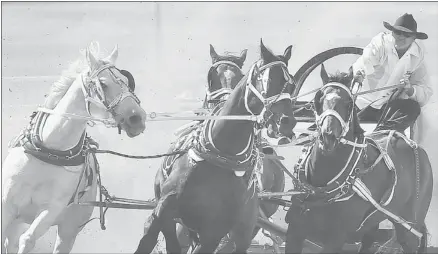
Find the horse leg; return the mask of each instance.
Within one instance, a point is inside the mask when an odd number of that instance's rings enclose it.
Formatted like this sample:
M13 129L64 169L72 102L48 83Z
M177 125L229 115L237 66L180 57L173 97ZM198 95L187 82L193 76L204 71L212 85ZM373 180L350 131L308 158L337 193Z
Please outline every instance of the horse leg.
M200 242L192 253L193 254L197 254L214 253L214 252L218 246L223 236L219 234L215 234L213 229L212 231L210 228L210 232L207 232L203 234L200 234Z
M343 247L346 242L347 236L345 233L339 233L337 234L332 234L328 236L325 240L326 240L323 244L323 249L319 252L322 253L342 253L342 251Z
M176 223L176 232L178 239L178 241L182 249L181 252L183 253L187 253L189 249L192 244L193 240L190 235L189 229L183 225L179 223Z
M7 231L8 235L6 236L7 238L7 245L6 247L7 253L17 253L19 248L19 239L22 234L28 230L29 226L31 226L19 219L17 219L10 225Z
M228 234L226 234L221 240L218 247L216 251L216 253L232 253L235 248L235 241L233 237Z
M16 210L13 206L12 201L9 200L10 196L10 188L4 188L3 190L3 194L1 204L1 253L6 253L5 244L6 239L8 236L11 229L11 228L16 220L18 215ZM8 183L3 183L4 186ZM10 242L10 240L7 241Z
M287 230L286 237L285 254L291 254L302 253L303 245L305 239L306 238L299 233L300 229L295 227L294 226L293 224L289 224Z
M253 234L255 226L257 219L257 217L253 218L255 219L251 223L244 225L244 223L231 232L231 239L233 239L235 244L235 248L234 253L246 253L248 248L250 247L251 242L253 238Z
M73 247L75 241L78 234L82 228L79 228L78 225L72 224L66 225L68 224L60 224L62 225L58 225L57 234L57 236L53 252L54 254L61 253L70 253Z
M71 205L68 209L64 214L64 219L58 224L57 229L57 238L54 247L53 253L70 253L72 249L75 242L76 238L79 233L83 228L92 215L94 207L84 207L76 205ZM97 191L92 191L91 194L95 196Z
M59 215L65 207L65 204L60 203L55 205L48 209L42 211L36 218L32 223L29 228L24 234L20 236L19 243L19 249L18 253L27 253L31 251L35 246L36 242L42 235L48 231L51 226L52 226Z
M372 228L367 232L364 235L361 240L361 245L358 253L360 254L371 253L371 248L375 240L374 234L379 230L379 224L376 225L376 226Z
M9 232L12 225L14 221L14 217L16 217L12 211L9 211L12 209L7 209L8 207L2 200L2 212L1 219L2 217L1 223L2 228L1 235L1 253L6 253L5 245L6 239L9 235ZM8 238L8 242L10 242L10 241Z
M397 238L397 242L402 246L404 254L405 253L425 253L426 246L427 244L427 229L424 223L416 224L420 227L417 227L423 234L422 238L420 239L401 225L397 223L393 223L394 225L395 230Z
M181 253L182 249L178 240L177 234L176 231L176 223L174 220L170 219L168 220L164 220L162 224L162 228L161 232L163 233L166 243L166 249L167 253L171 254L172 253Z
M180 246L178 240L176 233L176 225L174 224L175 212L176 197L173 193L159 199L156 207L145 223L144 230L144 234L141 240L135 253L151 253L155 246L156 246L159 233L163 230L163 226L165 226L167 235L171 237L169 239L172 241L168 244L166 237L166 248L169 248L173 250L179 250L176 252L181 252ZM171 229L168 223L172 222L173 229ZM176 239L176 247L174 241ZM173 236L170 236L173 233Z
M240 218L232 229L230 234L230 238L234 240L235 246L234 253L245 253L249 247L253 238L254 230L256 226L260 210L258 197L255 191L248 191L246 194L249 199L244 205L240 213Z
M155 213L153 212L148 218L144 226L144 234L142 238L139 243L139 244L135 253L151 253L157 243L158 236L161 230L161 227L159 219Z

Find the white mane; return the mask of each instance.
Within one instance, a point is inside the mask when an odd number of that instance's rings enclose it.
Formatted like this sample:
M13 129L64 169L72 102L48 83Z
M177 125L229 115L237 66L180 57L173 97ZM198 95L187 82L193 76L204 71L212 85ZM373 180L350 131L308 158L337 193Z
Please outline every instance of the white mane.
M71 63L67 69L63 71L59 79L52 84L50 91L44 103L44 107L50 109L54 109L59 102L63 97L69 89L80 73L81 73L89 69L89 67L85 55L85 48L80 51L81 56L76 60ZM89 47L90 52L99 60L102 60L99 44L98 42L92 42Z

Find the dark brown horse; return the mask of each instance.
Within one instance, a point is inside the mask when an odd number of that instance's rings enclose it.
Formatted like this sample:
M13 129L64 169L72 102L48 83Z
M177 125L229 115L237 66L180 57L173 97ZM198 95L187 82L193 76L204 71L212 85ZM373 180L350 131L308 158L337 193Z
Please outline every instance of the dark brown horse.
M314 101L317 128L319 136L304 157L297 173L300 177L294 184L296 188L307 191L308 195L292 198L293 205L285 216L288 226L286 245L286 253L301 253L304 238L323 244L323 253L340 253L344 243L349 242L351 238L362 239L361 253L366 253L373 243L373 235L379 223L388 218L394 224L398 242L403 247L404 253L425 252L427 232L424 220L430 204L433 183L431 167L428 156L424 150L416 145L402 134L391 131L374 132L366 136L360 126L354 105L354 96L351 92L352 76L342 72L330 77L322 66L321 75L324 86L316 95Z
M180 253L181 249L177 237L175 229L176 218L198 235L199 243L193 253L212 253L226 234L232 230L232 236L236 241L236 252L245 253L251 242L253 232L258 216L258 198L255 192L252 177L260 162L258 147L260 140L259 133L260 129L279 122L282 117L292 117L290 95L293 90L292 80L287 70L287 64L291 54L291 46L286 49L283 55L277 57L261 43L261 57L235 88L226 102L213 112L220 116L237 115L243 116L257 116L257 122L246 120L206 120L185 149L191 148L172 163L169 176L156 190L159 198L157 206L145 224L145 233L138 246L136 253L150 253L156 245L159 232L163 232L166 242L166 248L169 253ZM237 176L239 171L245 171L244 176ZM288 137L292 133L282 133ZM293 117L289 122L296 123ZM254 223L244 222L246 219ZM282 131L288 129L279 127ZM247 224L253 227L248 229Z
M241 79L243 78L244 74L242 71L242 68L246 59L247 53L247 48L242 51L240 56L235 56L230 54L222 55L217 54L213 46L210 43L210 53L212 64L208 72L207 80L206 95L204 101L203 108L210 109L214 108L220 101L226 100Z
M241 69L246 58L247 50L243 50L240 56L235 56L230 54L220 55L215 51L214 47L210 43L210 53L212 65L209 70L207 79L206 96L204 103L203 108L210 110L217 106L220 103L226 100L239 81L243 78L244 75ZM280 192L284 191L284 184L285 180L284 171L285 167L281 163L270 158L264 158L263 162L263 166L261 174L261 183L258 187L260 191L276 192ZM194 242L192 242L192 237L188 229L177 223L177 235L182 248L182 253L187 253L190 246L194 247ZM272 216L280 206L271 202L261 201L260 204L261 212L268 218ZM230 239L228 234L223 240L224 243L216 250L220 253L228 253L233 251L236 239ZM162 174L162 169L157 171L156 180L156 187L158 190L165 179L165 175ZM266 145L263 149L263 153L276 155L275 151ZM178 142L177 140L168 152L174 151ZM257 226L253 233L253 237L257 234L260 228ZM165 157L165 163L162 167L167 168L166 162L170 159ZM194 128L188 128L187 133Z
M219 55L210 43L210 56L212 61L212 65L209 70L207 77L206 94L202 108L210 111L218 105L226 100L239 82L244 76L242 68L246 59L247 49L242 50L240 57L231 54ZM177 235L182 248L182 253L187 253L188 249L193 245L193 234L185 227L178 223L177 226ZM157 170L155 185L157 190L159 190L161 185L166 179L166 175L162 173L164 169ZM201 124L202 121L196 121L188 125L187 131L181 131L179 139L183 138L196 128L195 124ZM178 140L170 147L169 152L171 152L177 149ZM166 163L170 158L165 157L163 168L168 167Z

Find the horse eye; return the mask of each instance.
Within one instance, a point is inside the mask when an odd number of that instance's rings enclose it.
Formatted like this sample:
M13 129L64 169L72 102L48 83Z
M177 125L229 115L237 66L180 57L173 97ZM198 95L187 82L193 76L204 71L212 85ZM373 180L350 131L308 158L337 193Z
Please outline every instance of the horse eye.
M102 88L103 89L107 89L108 87L108 85L101 81L100 80L100 84Z

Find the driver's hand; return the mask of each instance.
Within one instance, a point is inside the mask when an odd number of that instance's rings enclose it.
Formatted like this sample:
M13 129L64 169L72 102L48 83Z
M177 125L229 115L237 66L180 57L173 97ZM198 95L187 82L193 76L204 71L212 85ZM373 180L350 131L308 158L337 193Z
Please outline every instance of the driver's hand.
M409 78L411 73L406 73L400 81L400 84L404 86L400 89L403 90L408 96L412 96L414 91L414 89L411 83L410 82Z
M363 70L359 70L355 73L357 74L354 74L354 77L353 77L356 82L363 83L363 82L365 78L365 72Z

